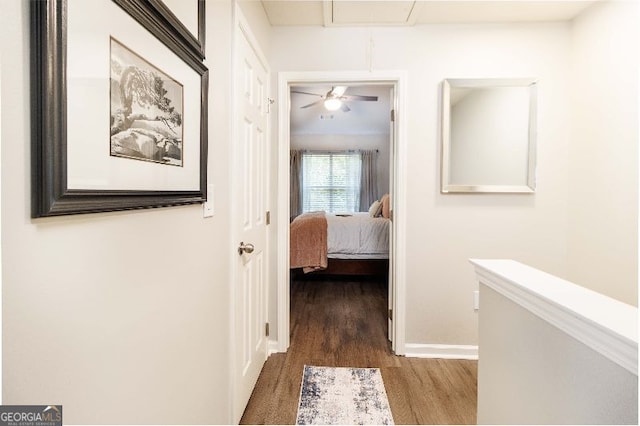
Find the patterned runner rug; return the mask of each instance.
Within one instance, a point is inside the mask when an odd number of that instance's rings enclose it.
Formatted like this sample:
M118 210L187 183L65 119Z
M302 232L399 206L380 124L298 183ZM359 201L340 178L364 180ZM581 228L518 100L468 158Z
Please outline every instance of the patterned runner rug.
M323 424L327 425L346 424L362 425L369 424L394 424L381 374L379 368L342 368L305 366L304 369L296 424Z

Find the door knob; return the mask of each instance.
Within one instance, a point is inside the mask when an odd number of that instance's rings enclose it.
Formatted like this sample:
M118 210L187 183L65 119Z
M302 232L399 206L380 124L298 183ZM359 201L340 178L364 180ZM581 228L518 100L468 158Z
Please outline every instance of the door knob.
M238 251L239 255L241 255L244 253L245 253L249 254L253 252L255 248L253 244L241 242L239 246Z

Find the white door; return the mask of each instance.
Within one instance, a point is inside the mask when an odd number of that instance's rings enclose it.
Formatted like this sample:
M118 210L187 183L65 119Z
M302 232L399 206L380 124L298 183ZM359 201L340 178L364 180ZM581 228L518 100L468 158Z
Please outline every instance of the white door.
M268 149L267 115L268 101L267 93L268 72L251 42L252 38L242 19L236 31L235 78L235 100L236 110L235 123L233 180L235 204L233 221L234 225L236 269L235 274L235 338L234 419L238 421L249 399L266 357L267 281L267 247L266 210L268 177L266 168Z

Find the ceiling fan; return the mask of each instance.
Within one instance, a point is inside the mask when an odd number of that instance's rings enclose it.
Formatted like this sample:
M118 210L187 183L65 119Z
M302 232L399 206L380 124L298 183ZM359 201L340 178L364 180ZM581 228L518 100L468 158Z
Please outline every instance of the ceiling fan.
M378 101L378 96L348 95L344 94L348 87L346 86L335 86L324 95L302 91L291 90L291 93L305 94L320 97L321 99L301 107L302 108L308 108L318 104L323 103L325 108L330 111L334 111L340 109L345 112L352 110L344 103L347 101Z

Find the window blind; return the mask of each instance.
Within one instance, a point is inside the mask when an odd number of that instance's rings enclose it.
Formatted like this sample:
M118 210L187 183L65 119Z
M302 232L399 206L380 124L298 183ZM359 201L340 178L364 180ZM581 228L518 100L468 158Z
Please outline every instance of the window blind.
M318 153L305 151L302 155L302 204L303 212L317 211L321 210L332 213L343 212L355 212L359 210L361 161L361 155L356 152Z

